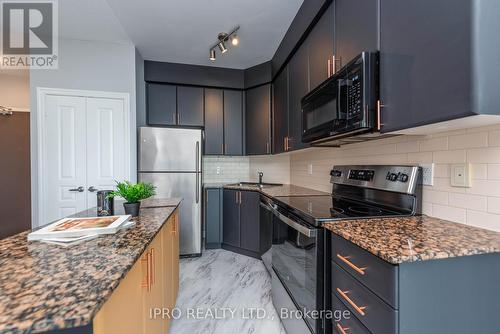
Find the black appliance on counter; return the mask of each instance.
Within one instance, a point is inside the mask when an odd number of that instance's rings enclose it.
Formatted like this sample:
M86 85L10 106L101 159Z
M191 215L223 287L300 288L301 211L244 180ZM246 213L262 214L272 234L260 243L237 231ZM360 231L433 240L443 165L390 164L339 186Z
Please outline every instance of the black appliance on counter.
M314 146L338 146L337 140L339 139L376 131L379 129L379 119L377 111L379 73L378 68L378 52L363 52L340 70L322 83L308 94L301 100L302 112L302 142L310 143Z
M271 249L262 258L272 277L272 294L273 302L279 314L281 309L307 311L331 309L331 294L329 290L330 271L325 269L325 257L329 253L330 245L326 230L321 227L323 223L349 219L354 219L417 215L421 214L422 173L420 167L412 166L398 166L378 165L354 166L334 166L331 172L332 194L324 196L298 196L269 198L261 195L261 208L266 212L274 214L272 218L267 220L273 224L273 241ZM325 317L306 317L298 318L281 318L288 334L322 333L331 327Z

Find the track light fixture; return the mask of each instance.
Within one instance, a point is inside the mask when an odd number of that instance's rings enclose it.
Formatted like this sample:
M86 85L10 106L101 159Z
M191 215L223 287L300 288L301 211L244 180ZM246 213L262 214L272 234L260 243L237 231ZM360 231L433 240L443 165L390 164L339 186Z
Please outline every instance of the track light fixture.
M226 46L226 41L227 43L230 39L232 46L237 46L239 43L239 39L236 34L237 30L238 32L239 26L238 26L229 33L222 32L218 34L218 42L211 47L209 51L210 51L209 59L213 62L216 60L216 48L220 49L221 54L225 54L228 50Z

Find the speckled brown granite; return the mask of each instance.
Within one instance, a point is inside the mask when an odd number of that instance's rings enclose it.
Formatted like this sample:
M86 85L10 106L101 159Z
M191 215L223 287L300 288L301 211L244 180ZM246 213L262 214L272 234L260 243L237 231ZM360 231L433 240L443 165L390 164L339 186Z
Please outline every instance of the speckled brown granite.
M289 184L285 184L280 186L267 186L260 188L255 186L243 185L233 185L225 185L224 188L229 189L244 190L253 191L257 191L267 196L272 197L297 196L314 196L329 195L331 194L320 191L310 189Z
M141 201L141 208L151 208L160 207L177 206L183 200L180 198L150 198Z
M323 224L325 228L392 264L441 259L456 257L500 252L500 233L430 217L426 216L416 216L412 217L388 218L349 220Z
M140 217L134 218L136 225L130 229L121 231L114 235L103 236L68 248L64 248L39 242L27 242L28 231L0 241L0 334L36 333L60 329L89 325L103 304L110 296L121 280L140 256L176 208L176 206L159 208L141 208ZM94 214L94 210L89 210L88 214Z

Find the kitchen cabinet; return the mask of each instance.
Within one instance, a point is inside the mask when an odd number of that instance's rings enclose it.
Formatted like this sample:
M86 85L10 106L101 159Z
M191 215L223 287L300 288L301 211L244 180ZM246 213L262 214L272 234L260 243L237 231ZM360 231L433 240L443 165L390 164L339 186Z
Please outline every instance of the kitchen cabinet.
M308 55L308 50L304 47L299 48L290 61L288 65L289 83L289 133L288 146L290 150L295 150L307 147L308 145L302 142L302 118L301 99L309 92Z
M473 12L470 0L451 0L427 1L413 0L409 1L381 0L381 31L380 90L382 107L381 112L382 133L463 117L471 114L472 107L472 57L471 46ZM453 8L453 15L450 15L450 8Z
M308 91L312 90L329 77L333 73L334 37L335 3L331 3L308 35L305 44L300 47L308 49L309 59L309 79L310 83ZM366 0L370 2L374 0Z
M248 191L241 191L240 194L240 247L249 251L258 253L260 249L260 236L259 211L260 195L258 192Z
M279 75L278 75L273 83L273 149L273 154L278 154L287 151L288 131L288 117L289 113L288 106L288 67L285 67Z
M150 125L177 125L177 90L176 86L163 84L147 83L146 87L147 93L147 123Z
M223 243L230 246L236 247L240 248L240 216L239 197L240 191L234 190L224 189L223 192Z
M177 101L178 125L186 126L190 126L201 127L204 125L204 89L200 87L178 86L177 89Z
M205 90L205 144L204 155L222 155L224 152L224 138L223 134L224 118L223 90L219 89L206 89Z
M262 254L264 249L264 244L269 238L262 237L261 234L269 230L262 227L260 220L260 196L259 192L253 191L244 191L229 189L223 189L223 239L222 248L259 259Z
M224 94L223 98L224 102L224 155L239 156L243 155L243 93L239 90L224 90Z
M179 284L179 218L177 208L134 265L122 280L116 289L97 314L92 323L94 334L153 334L168 333L170 320L161 317L151 318L150 313L151 308L166 308L171 309L175 307Z
M245 107L246 143L246 155L254 155L271 154L271 137L271 85L269 84L265 84L245 91Z
M334 20L335 26L335 69L337 70L343 67L363 51L377 51L379 47L379 0L335 0L335 16Z
M222 241L222 195L223 191L219 188L205 188L205 212L204 216L205 222L205 249L211 249L220 248Z

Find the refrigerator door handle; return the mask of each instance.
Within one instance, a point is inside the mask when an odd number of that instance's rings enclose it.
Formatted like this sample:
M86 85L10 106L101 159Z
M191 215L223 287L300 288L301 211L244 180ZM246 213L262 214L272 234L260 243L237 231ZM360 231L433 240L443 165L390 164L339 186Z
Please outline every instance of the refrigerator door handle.
M200 147L200 143L198 140L196 143L196 203L199 203L199 195L200 191L199 186L199 169L200 151L199 153Z

